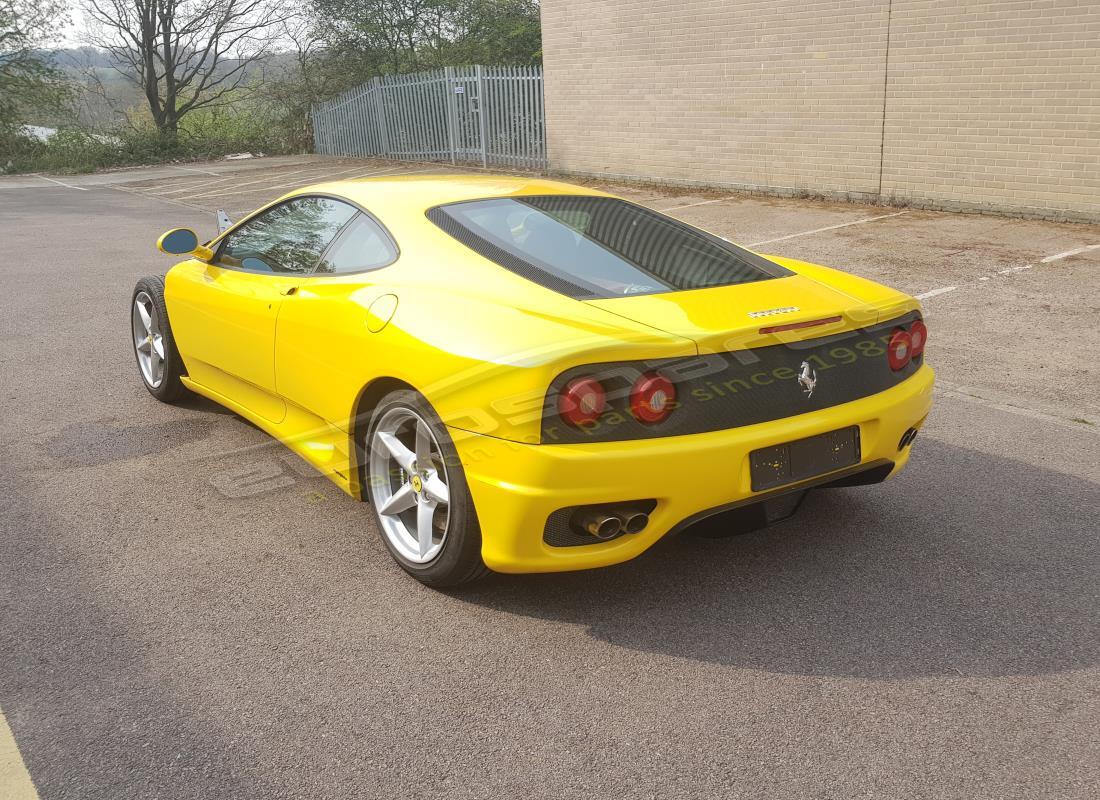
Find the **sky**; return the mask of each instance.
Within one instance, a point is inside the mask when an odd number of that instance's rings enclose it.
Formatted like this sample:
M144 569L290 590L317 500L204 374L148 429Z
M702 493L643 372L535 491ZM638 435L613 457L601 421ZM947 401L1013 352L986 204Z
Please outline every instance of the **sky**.
M84 44L82 39L86 30L86 25L82 9L75 8L70 11L70 22L61 32L57 44L61 47L78 47Z
M83 11L76 2L69 12L70 22L59 32L57 37L50 45L62 48L70 48L84 46L88 43L84 41L88 28L88 22ZM285 44L288 48L292 42L279 38L275 40L280 48Z

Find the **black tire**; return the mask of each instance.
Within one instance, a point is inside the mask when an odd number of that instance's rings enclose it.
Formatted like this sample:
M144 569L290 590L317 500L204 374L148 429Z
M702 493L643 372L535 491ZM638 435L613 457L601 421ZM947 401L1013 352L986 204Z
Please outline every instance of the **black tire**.
M433 588L455 587L475 581L490 573L481 558L482 537L475 508L458 454L445 426L425 398L412 390L399 390L386 395L373 411L365 442L360 442L361 452L367 455L363 468L363 496L370 504L382 541L396 562L413 578ZM450 496L448 521L441 551L428 563L415 563L406 558L393 546L386 533L371 492L371 446L379 421L394 409L410 410L426 422L432 431L446 465L447 488Z
M157 276L148 276L140 279L136 284L131 300L131 326L135 358L142 383L154 398L166 403L174 403L189 393L179 378L184 374L184 366L174 340L164 298L164 278ZM140 295L147 295L155 313L164 352L162 372L159 383L154 384L146 377L137 349L136 311L135 306Z

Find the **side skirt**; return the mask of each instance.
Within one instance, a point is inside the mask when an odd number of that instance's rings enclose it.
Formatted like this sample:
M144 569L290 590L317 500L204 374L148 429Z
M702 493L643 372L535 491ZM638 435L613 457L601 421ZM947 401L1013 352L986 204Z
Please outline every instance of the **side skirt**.
M351 454L351 438L349 434L295 404L287 403L285 416L281 422L276 423L253 412L231 399L185 376L180 379L187 388L234 412L268 434L304 459L347 494L358 500L362 499L360 488Z

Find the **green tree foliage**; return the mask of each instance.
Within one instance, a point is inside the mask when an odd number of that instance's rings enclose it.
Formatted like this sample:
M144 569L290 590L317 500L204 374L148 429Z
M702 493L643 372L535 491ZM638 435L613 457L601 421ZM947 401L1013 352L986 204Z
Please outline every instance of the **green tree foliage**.
M538 64L541 60L541 32L538 0L309 0L318 37L324 42L328 59L343 61L349 79L359 82L380 74L409 72L463 64L523 65Z
M268 78L260 93L280 115L293 148L312 148L311 106L379 75L474 64L499 65L536 65L541 63L541 32L538 0L306 0L305 14L286 25L280 39L292 45L291 51L269 64Z
M445 53L450 64L520 65L540 65L542 60L541 26L538 0L466 0L462 5L462 33Z
M311 106L379 75L470 64L507 65L535 65L541 63L541 35L538 0L306 0L305 13L285 22L277 35L285 50L267 61L264 84L257 90L260 100L279 123L291 150L312 149Z
M45 109L50 92L56 101L65 82L81 90L67 120L23 117L19 120L63 128L49 143L0 134L0 169L84 171L118 165L217 157L230 152L304 152L312 149L311 106L379 75L470 64L529 65L542 61L538 0L0 0L0 123L15 116L15 109ZM40 57L38 51L66 2L76 2L84 9L89 47L57 56L64 80Z
M65 5L59 0L0 0L0 133L10 132L20 123L41 121L61 106L66 98L67 92L59 74L48 61L48 56L40 49L56 31L64 15Z

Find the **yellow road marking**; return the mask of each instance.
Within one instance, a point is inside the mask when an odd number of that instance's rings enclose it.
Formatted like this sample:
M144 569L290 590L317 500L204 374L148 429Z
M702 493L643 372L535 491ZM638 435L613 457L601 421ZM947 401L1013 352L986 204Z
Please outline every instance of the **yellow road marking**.
M27 771L11 731L0 708L0 800L39 800L39 796Z

